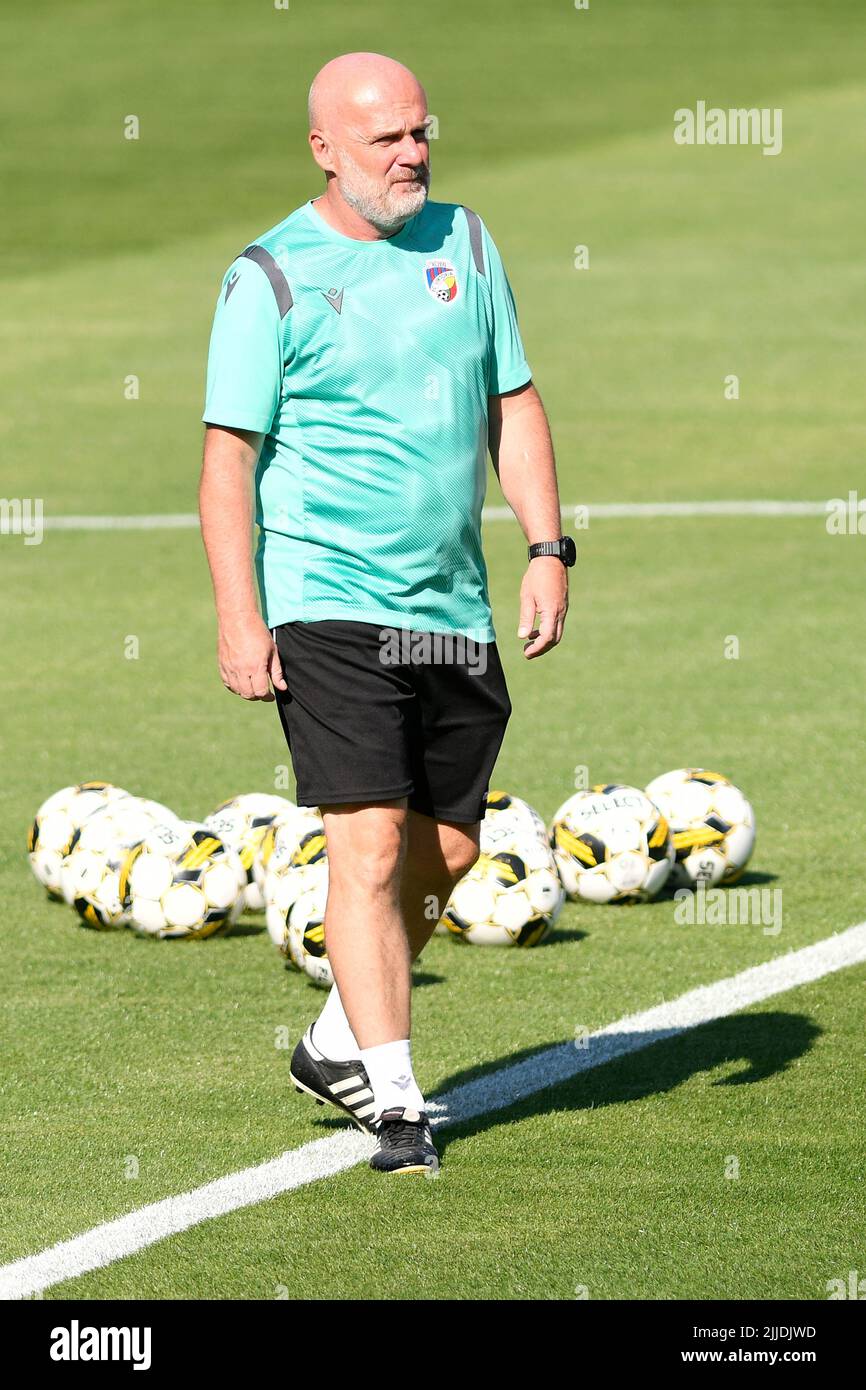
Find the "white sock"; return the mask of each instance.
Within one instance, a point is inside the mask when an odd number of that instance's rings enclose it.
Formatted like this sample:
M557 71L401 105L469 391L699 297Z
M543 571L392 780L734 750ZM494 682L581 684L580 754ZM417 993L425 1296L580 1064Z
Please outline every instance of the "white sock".
M327 1058L333 1061L343 1061L356 1060L360 1055L360 1050L346 1016L336 984L331 988L322 1011L313 1026L312 1037L316 1048Z
M421 1113L425 1108L424 1100L413 1074L410 1041L406 1039L382 1044L361 1050L360 1055L368 1076L374 1096L376 1118L385 1110L395 1108L415 1109Z

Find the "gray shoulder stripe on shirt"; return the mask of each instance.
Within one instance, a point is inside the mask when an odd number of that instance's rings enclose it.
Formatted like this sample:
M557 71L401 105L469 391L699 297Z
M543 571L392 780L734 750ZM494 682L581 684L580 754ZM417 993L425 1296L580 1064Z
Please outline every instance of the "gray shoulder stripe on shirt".
M477 271L482 275L486 274L484 259L482 231L480 217L468 207L463 206L463 210L467 218L471 250Z
M254 261L263 269L269 280L276 299L281 320L293 306L293 299L289 285L283 272L269 252L259 244L252 244L243 251L241 255Z

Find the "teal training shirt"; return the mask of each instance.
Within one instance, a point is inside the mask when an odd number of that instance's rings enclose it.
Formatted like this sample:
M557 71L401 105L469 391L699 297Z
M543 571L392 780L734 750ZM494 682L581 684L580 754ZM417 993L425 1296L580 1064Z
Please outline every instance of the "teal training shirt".
M430 202L393 237L364 243L332 229L308 201L233 261L220 289L209 349L205 423L266 434L256 474L257 570L265 622L272 628L285 622L343 618L423 631L461 633L483 643L494 640L481 540L481 511L486 485L488 396L514 390L530 381L512 295L499 255L480 217L458 204Z

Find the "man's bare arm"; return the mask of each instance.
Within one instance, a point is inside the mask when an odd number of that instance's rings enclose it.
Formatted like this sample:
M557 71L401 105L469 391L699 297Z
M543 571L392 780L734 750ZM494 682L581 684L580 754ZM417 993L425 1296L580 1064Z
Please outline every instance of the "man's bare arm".
M252 562L253 478L263 439L263 435L209 425L206 429L199 495L199 506L202 534L212 579L218 622L218 662L221 678L228 689L246 699L274 700L271 688L286 689L279 654L257 607Z
M502 491L520 523L529 544L557 539L561 534L561 517L553 447L546 415L538 391L531 383L513 392L489 398L489 449ZM568 571L557 557L539 557L530 561L521 585L518 636L528 639L523 653L528 659L542 654L561 641L568 604Z

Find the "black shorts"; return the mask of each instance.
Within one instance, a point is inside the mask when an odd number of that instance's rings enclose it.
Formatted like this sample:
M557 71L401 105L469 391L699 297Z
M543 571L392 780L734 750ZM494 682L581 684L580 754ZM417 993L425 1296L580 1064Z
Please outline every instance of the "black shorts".
M377 624L348 620L290 622L273 630L288 690L276 692L277 706L295 769L298 804L317 805L408 798L409 807L427 816L468 824L482 820L489 781L512 708L496 644L477 643L463 637L383 628Z

